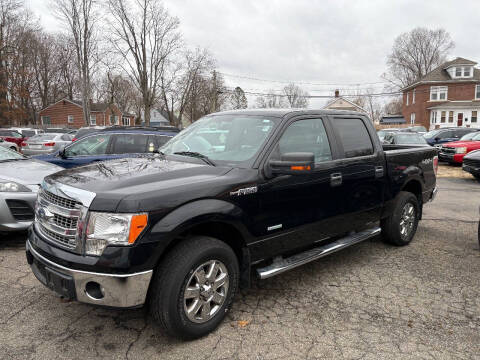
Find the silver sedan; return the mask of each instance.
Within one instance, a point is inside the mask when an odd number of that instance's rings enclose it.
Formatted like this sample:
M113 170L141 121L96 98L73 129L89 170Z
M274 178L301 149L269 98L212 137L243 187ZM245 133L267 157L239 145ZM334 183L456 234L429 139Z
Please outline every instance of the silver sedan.
M44 177L63 169L55 165L37 160L28 158L12 150L0 146L0 231L8 232L27 229L31 224L34 218L34 212L38 189Z
M43 134L36 135L28 139L22 146L22 152L26 155L39 155L52 153L57 151L64 147L72 142L72 135L68 134L60 133L47 133Z

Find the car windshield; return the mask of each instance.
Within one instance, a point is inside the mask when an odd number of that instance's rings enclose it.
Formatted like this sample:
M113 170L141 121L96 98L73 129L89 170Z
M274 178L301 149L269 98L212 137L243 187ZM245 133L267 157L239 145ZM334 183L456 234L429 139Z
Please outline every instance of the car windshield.
M399 133L395 135L395 139L397 144L426 144L425 140L421 135L413 133L411 134L401 134Z
M52 140L58 135L56 134L40 134L38 135L33 136L27 140L29 141L27 142L32 142L39 141L37 142Z
M460 140L463 141L471 140L477 135L479 134L476 132L471 132L473 133L469 133L461 137Z
M0 146L0 162L4 161L19 160L26 159L26 157L22 155L17 152Z
M442 131L441 129L438 129L430 131L423 135L424 138L428 139L433 138Z
M197 121L169 141L159 150L163 153L169 155L183 152L198 153L203 155L214 161L221 161L237 163L251 161L259 151L276 124L276 118L269 118L262 116L251 116L232 114L234 115L219 115L206 117Z

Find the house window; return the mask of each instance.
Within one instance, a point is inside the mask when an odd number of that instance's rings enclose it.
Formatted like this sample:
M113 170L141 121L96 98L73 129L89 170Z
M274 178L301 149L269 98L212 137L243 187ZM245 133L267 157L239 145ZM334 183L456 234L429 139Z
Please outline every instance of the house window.
M406 95L406 106L409 106L409 92L407 92Z
M454 112L453 111L449 111L449 113L448 122L453 123Z
M415 104L415 88L412 93L412 104Z
M50 116L41 116L41 119L42 125L51 125L51 120Z
M477 121L477 111L472 111L471 120L472 123L476 123Z
M116 115L110 115L109 118L110 125L119 125L119 123L118 116Z
M122 125L125 126L130 126L130 118L128 117L122 117Z
M96 116L95 114L91 114L90 117L90 125L95 126L96 124Z
M446 111L441 111L441 123L445 123L446 121Z
M436 123L437 117L437 113L436 111L432 111L431 114L431 123L434 124Z
M67 120L69 124L75 123L74 122L74 116L72 115L68 115Z
M461 77L462 75L462 68L460 67L456 67L455 70L455 76L457 77Z
M475 99L480 99L480 85L476 85L476 92Z
M430 100L433 101L446 100L447 98L448 87L446 86L432 86L430 90Z
M463 70L464 73L463 74L464 77L469 77L470 75L470 67L464 67Z
M415 124L415 113L411 113L410 119L411 123L411 124Z

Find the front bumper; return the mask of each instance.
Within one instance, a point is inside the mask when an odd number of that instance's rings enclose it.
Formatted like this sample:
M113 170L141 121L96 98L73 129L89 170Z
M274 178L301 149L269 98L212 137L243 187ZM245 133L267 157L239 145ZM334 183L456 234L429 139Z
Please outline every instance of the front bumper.
M10 193L4 193L0 194L0 231L8 232L13 231L18 231L27 230L32 223L33 219L31 220L17 220L12 214L11 210L7 204L6 200L15 200L25 202L31 209L33 213L37 196L36 192L27 193L27 192L22 193L20 192L16 193L12 192Z
M151 270L129 274L115 274L91 272L71 269L56 263L46 258L37 252L27 239L26 248L26 252L27 260L34 274L40 282L62 296L84 303L99 305L118 308L128 308L141 306L145 303L146 297L153 271Z
M471 174L476 176L480 176L480 166L470 165L463 164L462 167L463 171L469 172Z

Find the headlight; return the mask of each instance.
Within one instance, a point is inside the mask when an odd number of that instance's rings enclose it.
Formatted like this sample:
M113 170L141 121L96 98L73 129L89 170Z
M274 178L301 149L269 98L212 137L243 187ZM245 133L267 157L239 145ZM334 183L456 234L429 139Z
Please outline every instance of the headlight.
M100 256L107 245L127 246L133 244L147 225L147 214L128 214L112 213L90 212L86 233L85 248L87 255L95 255Z
M25 186L21 184L14 182L0 179L0 192L32 192L32 190Z
M467 148L465 147L460 147L456 148L456 153L459 154L465 154L467 152Z

